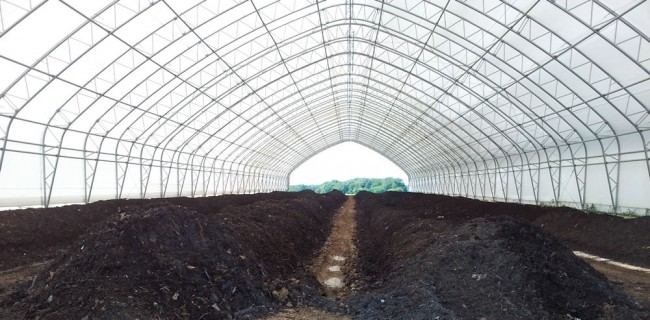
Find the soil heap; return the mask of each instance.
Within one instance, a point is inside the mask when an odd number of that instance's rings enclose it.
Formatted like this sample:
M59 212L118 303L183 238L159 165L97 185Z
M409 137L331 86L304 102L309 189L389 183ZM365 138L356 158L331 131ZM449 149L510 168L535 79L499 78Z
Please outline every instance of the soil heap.
M16 314L24 314L27 318L68 319L133 319L137 318L212 319L246 318L280 308L287 304L311 303L306 297L313 300L320 298L316 281L296 268L309 262L327 236L332 213L346 198L339 191L325 195L304 193L298 199L266 200L240 206L229 206L215 214L204 214L167 202L124 208L119 213L93 227L72 246L66 255L58 259L37 276L31 283L27 283L10 297L9 302ZM289 229L295 231L288 236L281 235ZM299 229L310 236L294 232Z
M433 319L489 319L647 319L649 314L611 286L607 279L573 254L568 248L546 234L541 229L508 217L474 219L440 235L438 239L406 258L389 260L387 272L377 277L366 293L361 293L349 302L359 319ZM370 241L379 241L379 239L366 239Z
M59 257L73 243L94 225L105 220L130 207L149 205L159 203L161 199L114 199L94 202L88 204L43 208L30 208L6 211L0 212L0 249L0 270L6 270ZM223 195L193 198L186 197L164 198L165 202L175 205L179 205L206 215L211 215L227 207L240 206L254 203L260 201L294 199L315 196L313 192L308 191L298 192L281 192L276 191L268 193Z

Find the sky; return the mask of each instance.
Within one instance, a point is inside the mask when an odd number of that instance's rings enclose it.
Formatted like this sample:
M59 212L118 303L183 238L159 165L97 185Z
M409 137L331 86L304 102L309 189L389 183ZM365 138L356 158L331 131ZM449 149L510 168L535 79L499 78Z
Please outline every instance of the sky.
M368 148L353 142L344 142L328 149L316 155L308 160L296 169L290 176L290 184L317 184L332 180L345 180L364 177L371 178L376 178L393 177L400 178L408 183L406 173L392 162L378 153Z

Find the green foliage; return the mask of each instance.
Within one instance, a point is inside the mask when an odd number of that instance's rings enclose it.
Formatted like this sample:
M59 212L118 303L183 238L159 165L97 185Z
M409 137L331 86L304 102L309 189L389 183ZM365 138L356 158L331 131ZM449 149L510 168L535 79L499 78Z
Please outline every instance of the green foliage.
M619 215L625 217L638 217L637 213L634 211L630 209L625 210L627 211L616 213Z
M544 207L556 207L560 205L554 200L550 200L552 201L540 201L538 204L539 206Z
M367 191L375 193L382 193L388 191L394 191L405 192L409 190L401 179L397 178L356 178L345 181L332 180L318 185L306 185L302 184L289 186L289 191L295 192L305 190L307 189L315 191L317 193L326 193L335 189L339 190L346 194L355 194L361 191Z
M583 210L586 212L591 213L597 213L599 212L598 208L595 204L591 203L593 204L585 205Z

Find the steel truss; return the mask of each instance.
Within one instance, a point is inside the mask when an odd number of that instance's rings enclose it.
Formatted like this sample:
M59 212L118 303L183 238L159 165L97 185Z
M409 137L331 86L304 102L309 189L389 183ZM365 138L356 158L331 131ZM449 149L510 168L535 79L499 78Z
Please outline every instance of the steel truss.
M644 214L650 206L650 31L642 21L650 12L650 3L643 0L606 3L599 1L407 1L284 1L107 1L92 5L77 0L19 2L0 0L0 68L16 70L0 79L0 190L10 189L19 162L39 165L38 183L27 190L39 195L42 206L68 201L87 202L105 198L189 196L286 190L290 173L312 155L344 141L356 141L392 160L409 175L411 190L504 201L577 206ZM53 12L72 21L56 40L28 58L10 48L26 29L49 27L38 23Z

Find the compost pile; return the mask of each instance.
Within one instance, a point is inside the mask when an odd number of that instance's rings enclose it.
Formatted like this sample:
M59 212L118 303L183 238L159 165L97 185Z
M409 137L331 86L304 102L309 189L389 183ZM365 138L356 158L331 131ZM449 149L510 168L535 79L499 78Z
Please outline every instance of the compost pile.
M144 206L159 203L160 199L115 199L94 202L89 204L44 208L29 208L2 212L0 222L0 248L0 270L5 270L59 257L68 247L95 224L114 216L128 207ZM292 192L276 192L253 194L224 195L195 198L182 197L164 198L167 203L179 205L206 215L214 214L228 207L247 205L260 201L294 199L314 196L307 191L298 193Z
M58 259L35 278L13 294L10 299L15 313L33 317L64 319L164 318L211 319L248 317L269 312L287 305L313 304L318 305L320 296L315 279L297 266L306 264L327 237L332 213L346 198L340 191L321 196L306 192L299 197L282 200L264 200L238 206L228 206L213 214L204 214L166 202L123 208L115 215L93 227L74 244L66 255ZM296 232L281 235L277 233L290 229L299 230L304 234ZM295 256L294 250L303 250L301 256Z
M361 254L362 266L369 276L367 288L350 299L349 304L356 318L365 319L392 318L409 319L431 319L437 316L441 319L596 319L647 319L650 315L634 302L611 286L607 279L573 254L571 250L551 237L539 228L508 217L473 218L466 221L458 217L435 214L435 205L426 214L420 211L417 215L402 211L380 197L368 195L372 200L364 204L375 210L360 209L358 243Z
M35 269L18 288L1 292L0 319L212 319L255 318L280 311L317 310L339 315L346 313L357 319L650 319L647 306L638 304L619 292L600 274L574 255L565 244L578 249L593 246L606 253L619 252L628 262L644 264L649 258L638 253L647 252L649 219L628 219L590 214L567 208L543 208L511 204L488 203L464 198L405 193L357 194L356 241L359 256L351 295L338 301L327 300L310 267L331 231L334 212L347 199L340 191L322 195L307 191L298 193L277 193L199 198L176 198L161 200L114 200L87 205L6 213L0 243L6 250L0 256L14 259L1 262L9 273L36 261Z
M428 194L389 192L379 195L364 192L356 195L359 210L376 213L378 215L363 216L359 219L380 219L374 223L369 223L368 227L373 228L372 232L380 233L389 239L386 245L398 242L402 235L411 232L420 233L420 240L412 239L425 245L429 238L435 239L438 232L447 230L475 218L486 217L511 216L516 219L539 227L573 249L587 252L634 265L650 268L650 255L648 251L650 244L650 216L629 219L619 216L596 213L590 213L567 207L538 206L512 203L494 202L486 202L474 199ZM434 228L433 236L430 229Z

